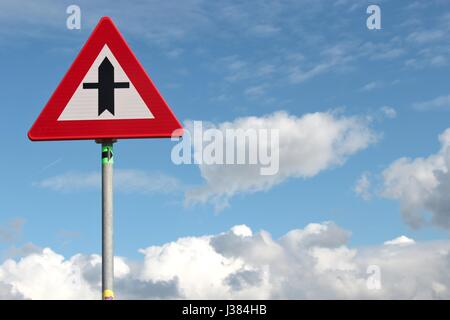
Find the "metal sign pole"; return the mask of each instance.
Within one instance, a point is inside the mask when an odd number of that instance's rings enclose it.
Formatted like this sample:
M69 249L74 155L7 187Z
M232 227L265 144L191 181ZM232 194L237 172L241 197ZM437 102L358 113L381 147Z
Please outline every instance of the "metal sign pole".
M103 300L114 300L113 282L114 274L114 270L113 235L113 143L116 141L110 140L101 141L102 145L102 296Z

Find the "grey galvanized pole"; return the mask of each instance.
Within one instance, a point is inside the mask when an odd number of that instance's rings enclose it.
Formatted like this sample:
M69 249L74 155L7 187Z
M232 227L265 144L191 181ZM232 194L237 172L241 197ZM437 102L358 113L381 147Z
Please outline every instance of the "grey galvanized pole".
M102 141L102 296L103 300L114 300L113 281L114 276L113 243L113 161L113 143L116 141L109 140L107 141Z

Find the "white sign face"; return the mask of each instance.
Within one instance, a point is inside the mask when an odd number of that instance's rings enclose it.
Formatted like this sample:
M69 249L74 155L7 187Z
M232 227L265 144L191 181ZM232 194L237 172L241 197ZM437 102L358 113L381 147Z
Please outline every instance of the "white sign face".
M78 120L98 120L143 119L153 119L154 117L136 89L106 44L102 49L59 117L57 121Z

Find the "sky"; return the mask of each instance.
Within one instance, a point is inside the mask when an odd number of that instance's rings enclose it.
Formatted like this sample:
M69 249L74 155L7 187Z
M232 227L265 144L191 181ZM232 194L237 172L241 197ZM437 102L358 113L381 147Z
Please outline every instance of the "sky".
M116 295L121 298L146 299L183 298L206 299L333 298L450 299L450 203L446 195L450 192L450 91L448 85L450 66L450 3L443 0L417 1L302 0L290 1L114 1L2 1L0 5L0 98L3 115L0 119L0 299L91 299L100 298L101 212L101 171L100 146L93 141L30 142L26 134L102 16L110 16L178 119L189 131L197 120L223 132L226 128L266 128L279 130L279 172L272 176L261 176L253 165L173 164L170 153L177 142L169 139L119 140L115 145L115 219ZM81 8L81 30L68 30L66 8L73 3ZM381 30L370 30L366 25L368 5L377 4L381 11ZM375 267L380 287L369 286Z

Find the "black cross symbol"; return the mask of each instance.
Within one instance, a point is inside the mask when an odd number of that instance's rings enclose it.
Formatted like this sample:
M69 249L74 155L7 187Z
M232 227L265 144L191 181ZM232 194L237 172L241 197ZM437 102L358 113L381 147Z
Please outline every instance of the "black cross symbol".
M129 88L129 82L114 82L114 67L106 56L98 68L98 83L83 83L83 89L98 89L98 113L99 117L106 109L114 116L114 89L123 88Z

